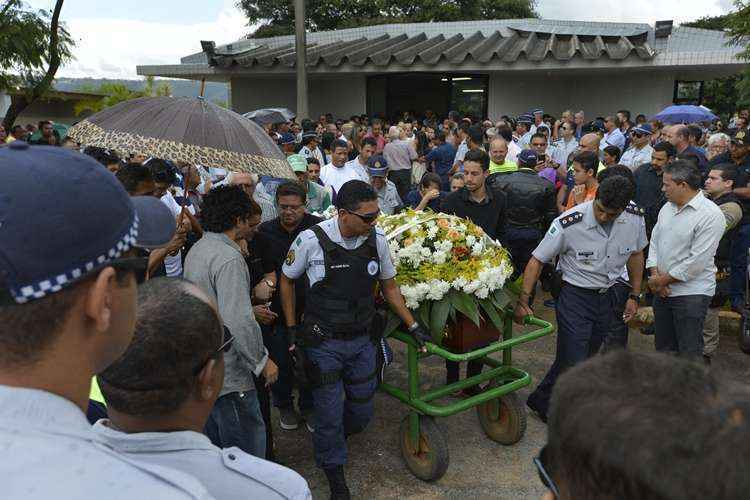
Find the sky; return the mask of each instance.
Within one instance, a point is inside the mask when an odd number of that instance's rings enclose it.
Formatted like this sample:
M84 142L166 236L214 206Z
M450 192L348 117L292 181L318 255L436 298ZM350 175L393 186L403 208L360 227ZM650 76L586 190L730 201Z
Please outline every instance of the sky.
M221 45L244 37L248 32L247 20L236 6L235 0L65 0L61 17L77 42L75 50L76 59L57 71L59 77L138 78L135 66L150 64L178 64L181 57L200 51L200 40L212 40ZM677 23L723 14L731 10L732 0L537 0L537 10L542 18L567 20L653 23L657 20L673 20ZM54 4L54 0L25 0L32 7L50 9Z

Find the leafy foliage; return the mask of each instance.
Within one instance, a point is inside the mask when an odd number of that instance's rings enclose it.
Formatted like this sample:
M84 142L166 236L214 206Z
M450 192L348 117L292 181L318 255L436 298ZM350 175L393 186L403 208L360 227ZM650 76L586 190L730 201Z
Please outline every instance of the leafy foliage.
M157 84L153 76L149 76L146 80L146 84L144 90L140 91L136 90L132 90L122 83L118 83L106 82L97 87L82 85L77 91L101 94L106 96L100 99L80 101L75 105L74 110L77 115L87 112L95 113L109 107L125 101L141 97L156 96L170 96L172 93L169 83L163 82Z
M411 23L441 21L480 20L537 17L535 10L535 0L381 0L361 1L339 0L307 0L306 5L306 27L313 31L321 31L390 23ZM250 24L265 23L251 35L255 38L294 34L294 13L293 0L240 0L239 5L247 15Z

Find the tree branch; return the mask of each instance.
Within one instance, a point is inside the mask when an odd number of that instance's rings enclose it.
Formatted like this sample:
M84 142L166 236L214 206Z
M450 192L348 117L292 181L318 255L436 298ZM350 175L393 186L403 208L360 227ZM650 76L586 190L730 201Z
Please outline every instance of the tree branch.
M49 61L49 66L44 76L41 80L32 90L31 101L35 100L42 96L47 89L51 86L57 71L61 63L61 55L59 49L59 20L64 0L56 0L55 6L51 20L50 30Z

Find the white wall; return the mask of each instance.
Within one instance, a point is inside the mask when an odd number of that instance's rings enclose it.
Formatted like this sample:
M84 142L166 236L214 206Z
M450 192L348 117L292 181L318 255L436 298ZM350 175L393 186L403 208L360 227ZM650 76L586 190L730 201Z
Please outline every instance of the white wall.
M674 75L665 71L657 74L651 73L622 71L614 74L597 74L573 77L556 74L546 76L494 73L490 74L488 94L488 113L491 119L498 119L501 115L517 116L534 108L542 107L546 113L559 117L562 111L568 109L585 111L587 119L614 114L618 109L628 109L633 116L642 113L648 116L655 114L672 103L674 86Z
M337 118L347 118L352 115L364 113L366 108L366 78L362 75L338 75L334 78L316 79L310 79L308 83L310 116L316 118L320 115L330 112ZM232 109L238 112L243 113L261 108L274 107L285 107L295 111L296 105L296 83L294 79L288 78L234 78L231 82L231 101Z

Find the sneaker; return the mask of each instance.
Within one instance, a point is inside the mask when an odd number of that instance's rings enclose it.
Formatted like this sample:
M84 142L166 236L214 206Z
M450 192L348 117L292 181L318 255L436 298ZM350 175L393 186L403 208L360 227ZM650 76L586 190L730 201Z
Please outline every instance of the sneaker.
M553 299L547 299L549 300L545 300L543 303L544 306L550 308L555 308L556 306L556 301Z
M279 419L280 427L284 430L296 430L299 425L299 418L293 408L289 407L290 408L279 408L279 412L280 416Z
M331 494L331 500L351 500L351 494L346 482L344 474L343 466L336 466L336 467L324 469L324 471L328 480Z

